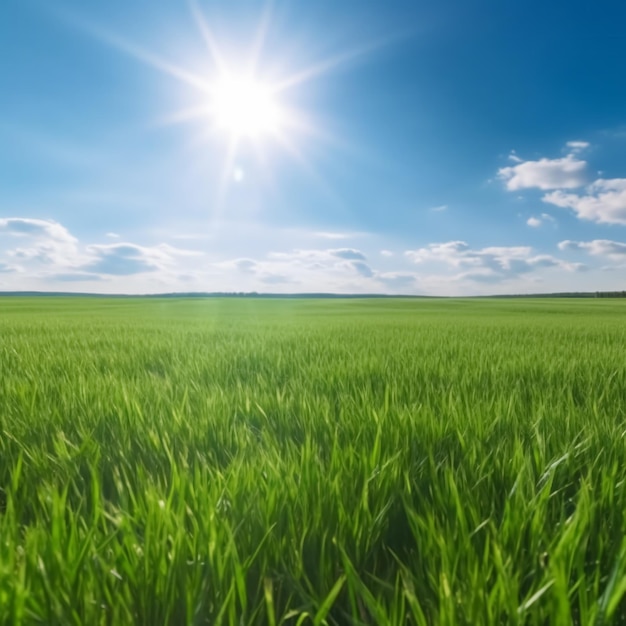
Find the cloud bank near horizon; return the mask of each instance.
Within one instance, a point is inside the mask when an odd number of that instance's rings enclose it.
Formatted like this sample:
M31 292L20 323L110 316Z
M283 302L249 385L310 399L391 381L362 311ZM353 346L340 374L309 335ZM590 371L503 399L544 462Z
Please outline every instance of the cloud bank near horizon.
M210 249L186 248L164 242L152 245L116 240L113 244L104 232L102 242L82 242L58 221L33 218L13 217L0 219L0 289L5 290L58 290L153 293L163 291L254 291L415 294L434 295L470 295L476 293L558 291L561 284L567 291L593 269L593 259L605 263L594 268L604 272L610 266L620 267L626 259L626 243L610 240L575 241L563 240L555 248L554 254L541 253L531 246L496 246L474 247L461 240L429 244L414 249L376 250L372 252L357 247L325 248L294 248L286 250L271 250L255 256L217 259ZM583 259L565 258L583 254Z

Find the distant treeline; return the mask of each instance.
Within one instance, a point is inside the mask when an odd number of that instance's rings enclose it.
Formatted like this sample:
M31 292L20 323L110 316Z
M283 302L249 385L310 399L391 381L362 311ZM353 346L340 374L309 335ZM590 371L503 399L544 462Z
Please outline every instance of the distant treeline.
M626 291L613 291L609 292L595 292L595 297L600 298L626 298Z
M33 297L78 297L101 298L228 298L265 298L288 299L370 299L375 298L382 299L405 298L434 298L433 296L411 295L393 295L372 293L368 294L312 293L282 293L236 292L185 292L142 294L109 294L82 292L51 292L29 291L0 291L0 296Z
M549 293L527 294L512 294L488 296L478 296L481 298L619 298L626 297L626 291L621 291L601 292L565 292Z

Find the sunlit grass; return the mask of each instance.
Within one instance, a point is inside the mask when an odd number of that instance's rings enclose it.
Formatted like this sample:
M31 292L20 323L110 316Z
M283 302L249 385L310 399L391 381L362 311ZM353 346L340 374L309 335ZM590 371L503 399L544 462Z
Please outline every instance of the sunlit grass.
M504 301L143 300L1 299L0 308L0 625L369 624L626 624L626 303L618 301L534 300Z

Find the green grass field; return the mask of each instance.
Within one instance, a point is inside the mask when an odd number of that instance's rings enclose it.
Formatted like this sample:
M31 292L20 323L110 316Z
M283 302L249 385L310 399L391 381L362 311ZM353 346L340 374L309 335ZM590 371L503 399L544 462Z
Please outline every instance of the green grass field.
M626 622L626 300L342 300L2 298L0 302L0 625L210 625L227 624L606 625Z

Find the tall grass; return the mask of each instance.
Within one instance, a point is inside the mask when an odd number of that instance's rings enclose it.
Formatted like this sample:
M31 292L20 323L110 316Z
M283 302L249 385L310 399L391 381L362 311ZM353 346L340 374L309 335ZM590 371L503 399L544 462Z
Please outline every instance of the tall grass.
M417 301L4 299L0 301L0 625L14 625L394 624L440 625L525 624L626 624L626 303L615 301Z

